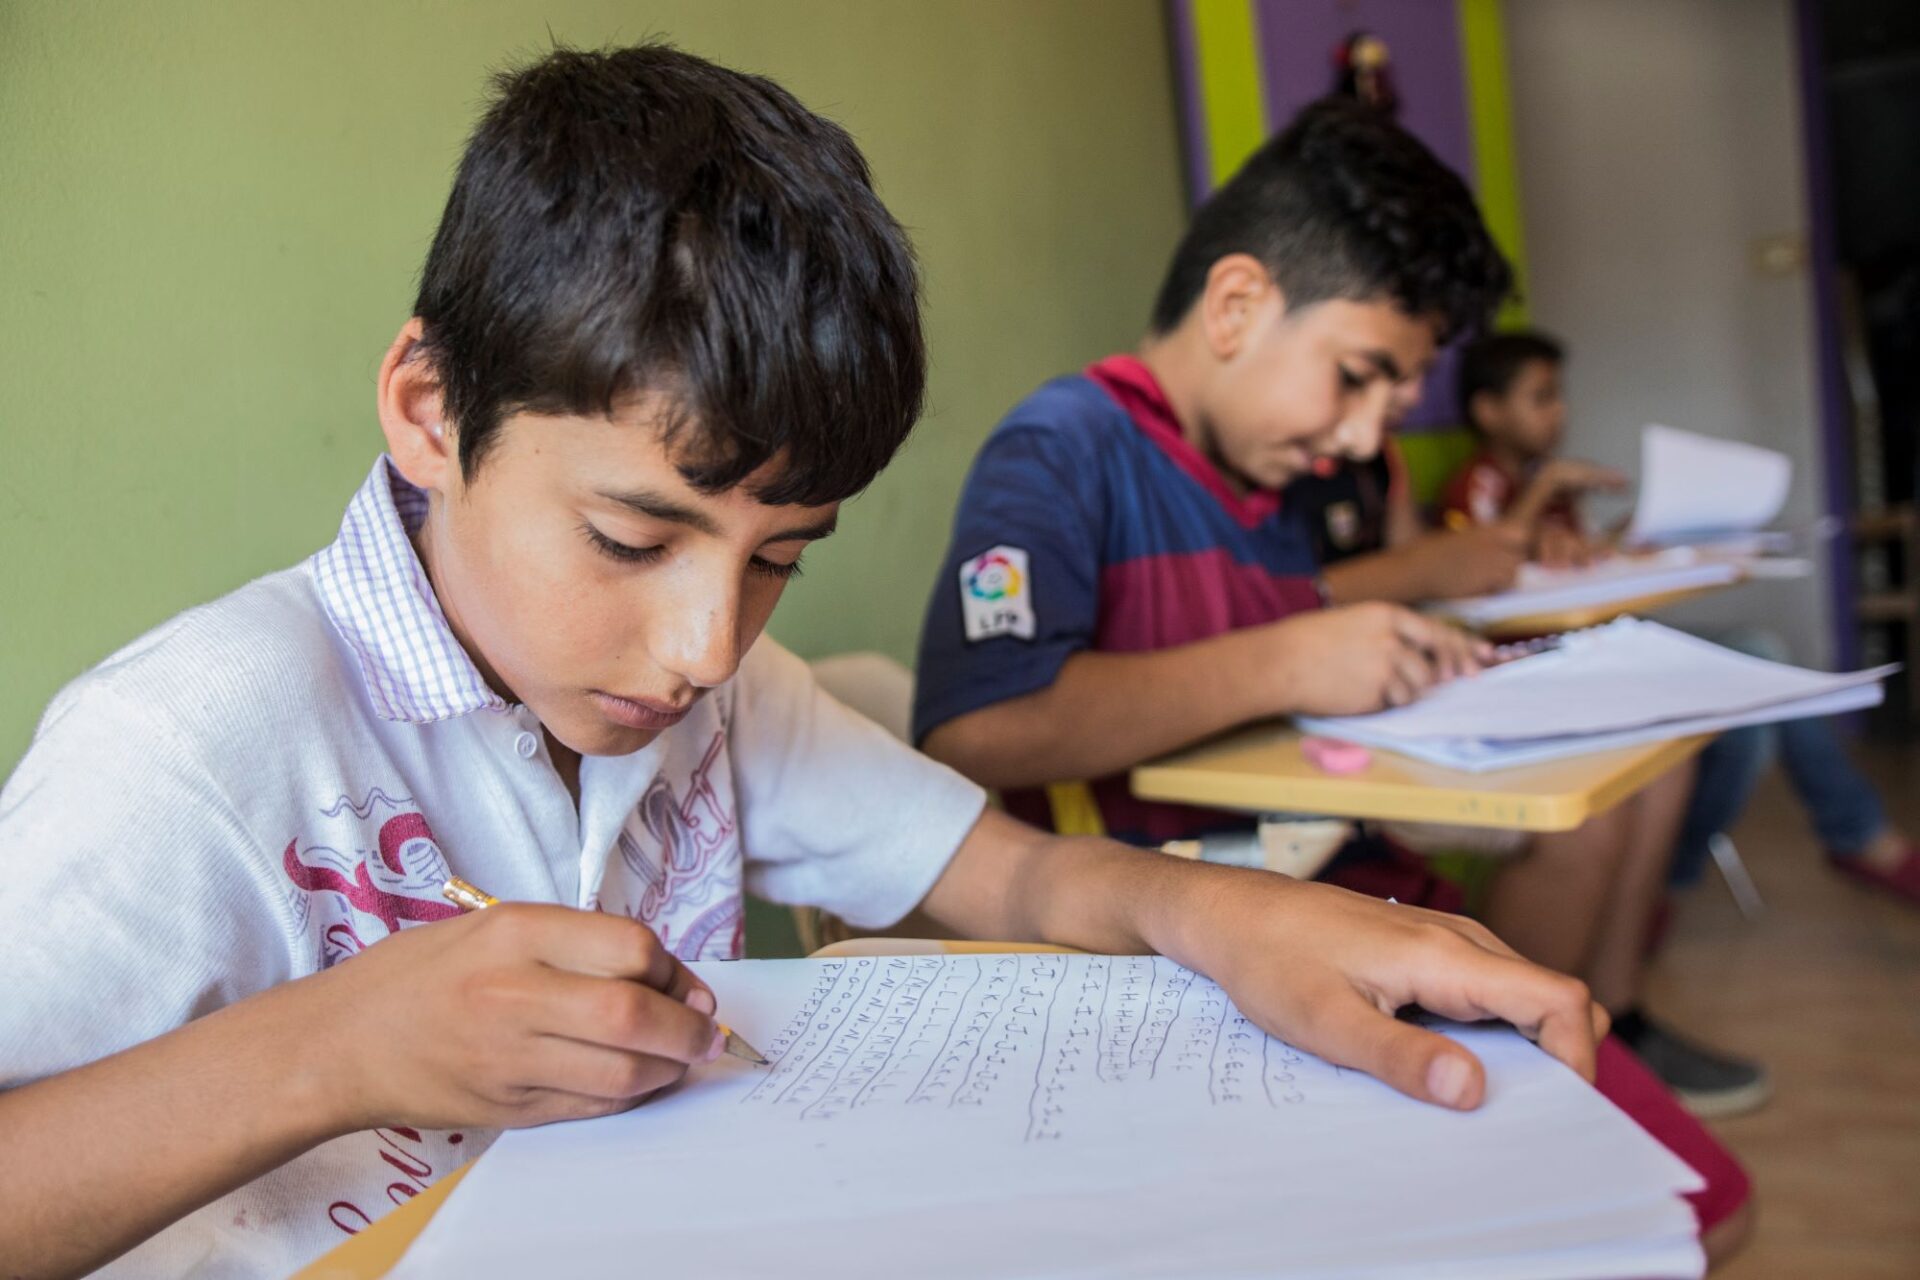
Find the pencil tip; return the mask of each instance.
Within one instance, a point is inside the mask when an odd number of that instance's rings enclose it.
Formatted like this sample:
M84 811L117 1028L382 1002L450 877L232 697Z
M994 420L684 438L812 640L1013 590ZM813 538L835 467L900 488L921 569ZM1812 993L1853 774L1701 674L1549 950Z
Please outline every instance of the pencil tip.
M755 1065L763 1066L770 1065L769 1060L750 1044L730 1028L726 1028L725 1052Z

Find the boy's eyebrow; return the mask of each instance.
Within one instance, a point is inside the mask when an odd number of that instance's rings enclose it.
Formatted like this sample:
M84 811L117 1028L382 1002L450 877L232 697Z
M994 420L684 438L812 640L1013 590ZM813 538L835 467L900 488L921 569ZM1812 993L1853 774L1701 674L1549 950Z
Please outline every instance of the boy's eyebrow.
M708 536L718 536L721 531L719 523L702 511L655 492L645 489L621 492L601 490L599 496L651 518L684 525ZM779 531L766 538L765 542L802 541L819 540L832 534L837 529L837 513L819 522Z
M837 514L813 524L795 527L777 532L765 539L767 543L790 541L815 541L829 536L837 530Z

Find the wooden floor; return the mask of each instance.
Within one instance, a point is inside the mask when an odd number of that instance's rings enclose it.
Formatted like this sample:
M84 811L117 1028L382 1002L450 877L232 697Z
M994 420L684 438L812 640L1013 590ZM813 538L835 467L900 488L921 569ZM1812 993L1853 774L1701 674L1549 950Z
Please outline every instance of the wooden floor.
M1700 1037L1767 1062L1776 1090L1767 1109L1714 1126L1752 1172L1757 1190L1757 1230L1745 1252L1716 1274L1731 1280L1786 1278L1909 1280L1920 1276L1920 912L1859 888L1829 872L1785 783L1776 773L1765 785L1733 836L1768 905L1758 921L1743 920L1715 871L1683 900L1668 944L1655 968L1649 1006ZM1862 753L1897 822L1920 834L1920 749L1878 747Z

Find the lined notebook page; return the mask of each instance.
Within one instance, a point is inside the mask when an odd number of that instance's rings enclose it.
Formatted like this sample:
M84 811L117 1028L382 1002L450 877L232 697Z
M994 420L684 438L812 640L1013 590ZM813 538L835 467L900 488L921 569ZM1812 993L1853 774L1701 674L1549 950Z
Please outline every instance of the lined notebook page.
M722 1058L673 1094L620 1117L509 1134L491 1150L424 1234L398 1275L622 1277L671 1269L726 1275L1090 1276L1336 1274L1415 1275L1694 1275L1699 1267L1690 1212L1675 1194L1696 1184L1693 1173L1565 1069L1509 1030L1453 1028L1489 1065L1490 1102L1473 1116L1430 1108L1264 1035L1210 981L1161 958L1009 955L744 962L695 966L719 993L722 1015L774 1060L764 1069Z

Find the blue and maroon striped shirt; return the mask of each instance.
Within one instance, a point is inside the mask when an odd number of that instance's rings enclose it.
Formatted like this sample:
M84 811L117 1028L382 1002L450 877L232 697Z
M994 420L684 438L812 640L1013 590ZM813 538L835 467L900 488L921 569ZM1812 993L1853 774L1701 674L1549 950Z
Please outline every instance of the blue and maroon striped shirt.
M1216 466L1184 438L1163 393L1147 368L1133 356L1115 356L1045 385L1012 410L984 444L962 492L949 551L928 608L919 654L913 730L916 743L946 720L1049 686L1069 656L1083 649L1120 652L1153 651L1272 621L1320 604L1312 542L1302 522L1270 491L1236 495ZM1247 822L1245 817L1133 799L1122 775L1091 784L1107 830L1114 837L1152 844ZM1045 797L1011 792L1005 799L1011 812L1046 826Z

